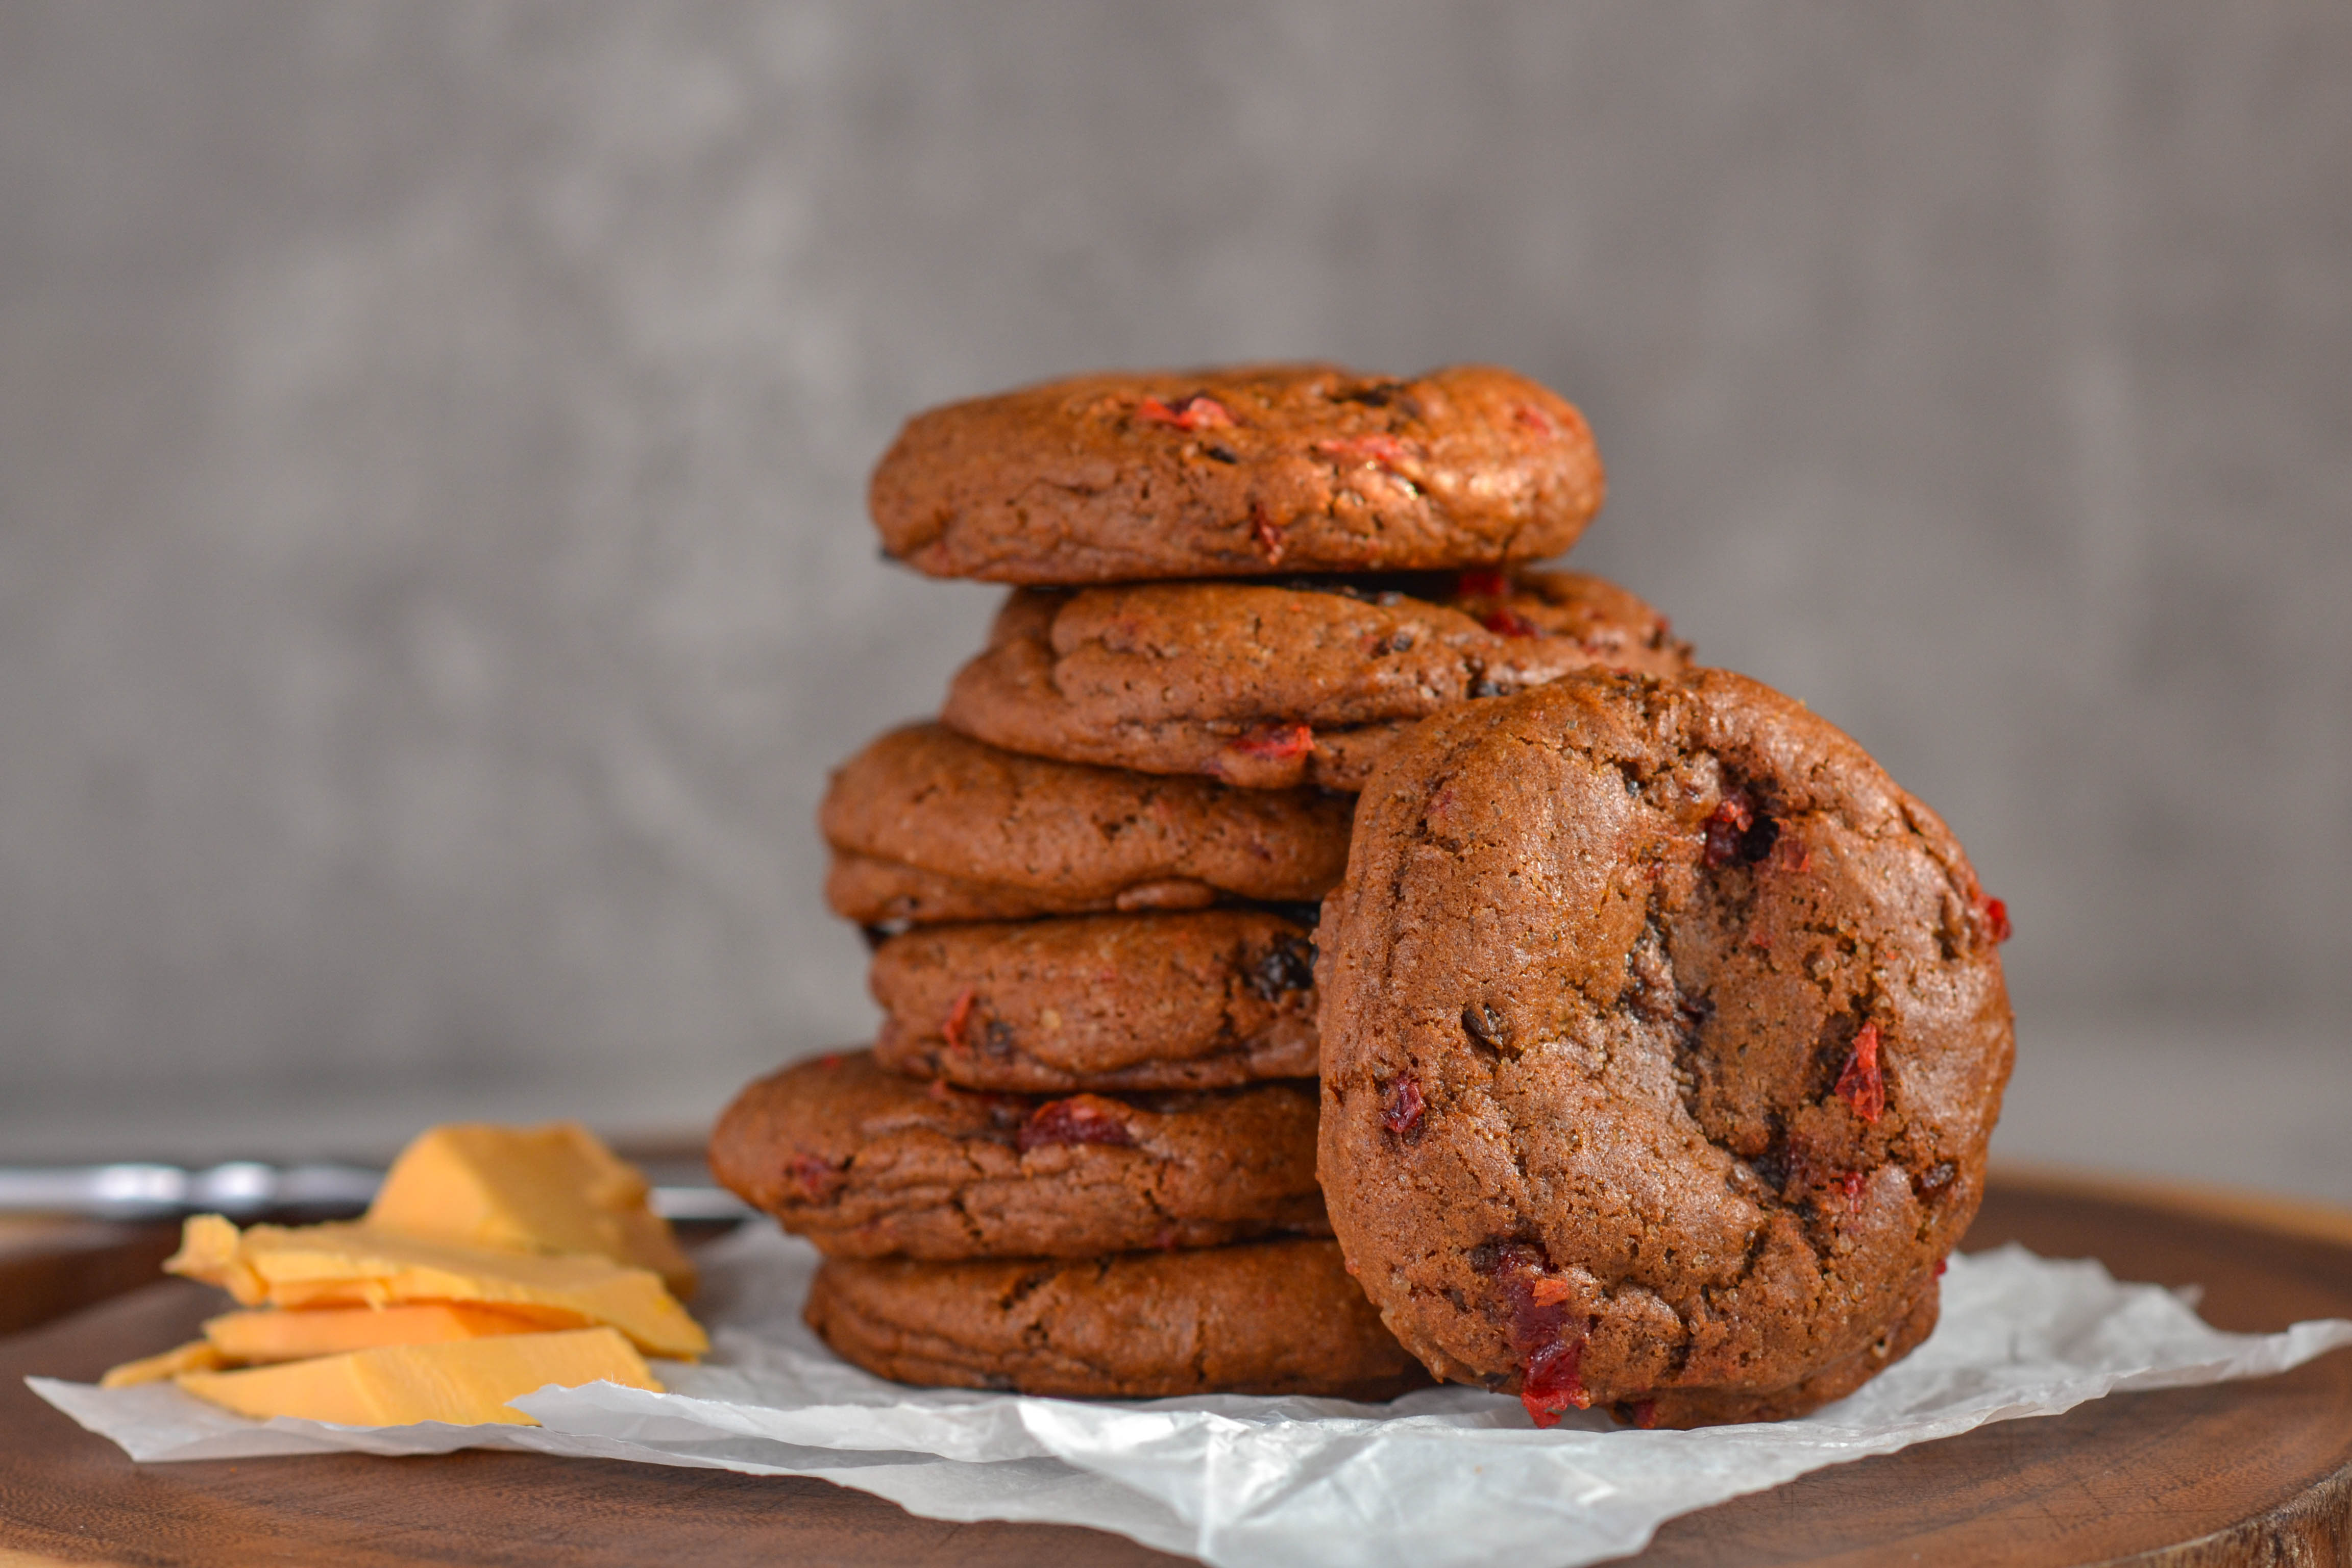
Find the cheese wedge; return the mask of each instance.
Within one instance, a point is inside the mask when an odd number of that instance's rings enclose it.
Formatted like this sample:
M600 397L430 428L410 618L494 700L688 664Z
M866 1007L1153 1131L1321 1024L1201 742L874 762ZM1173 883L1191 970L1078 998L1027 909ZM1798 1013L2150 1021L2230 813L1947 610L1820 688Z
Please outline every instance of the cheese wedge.
M542 1252L593 1254L657 1272L678 1298L691 1297L697 1277L666 1222L651 1210L646 1179L577 1122L557 1122L531 1129L475 1123L438 1125L416 1138L394 1162L365 1219L377 1230L468 1245Z
M185 1391L257 1420L284 1415L355 1426L403 1426L421 1422L538 1425L507 1402L551 1384L572 1387L602 1380L658 1392L661 1387L627 1340L610 1327L379 1348L243 1371L181 1373L174 1381Z
M552 1324L609 1324L648 1353L690 1359L709 1350L708 1337L652 1272L583 1255L537 1255L467 1247L378 1232L362 1224L331 1224L299 1227L256 1226L242 1231L217 1215L192 1216L184 1225L182 1248L163 1265L168 1271L223 1287L242 1305L300 1309L462 1302L526 1311Z
M215 1370L230 1363L212 1342L199 1340L152 1356L120 1364L103 1374L99 1386L110 1389L125 1387L173 1378L183 1373Z
M428 1343L578 1326L570 1313L546 1314L453 1302L412 1304L380 1308L327 1308L295 1310L253 1310L230 1312L205 1323L205 1340L230 1363L270 1363L391 1345Z

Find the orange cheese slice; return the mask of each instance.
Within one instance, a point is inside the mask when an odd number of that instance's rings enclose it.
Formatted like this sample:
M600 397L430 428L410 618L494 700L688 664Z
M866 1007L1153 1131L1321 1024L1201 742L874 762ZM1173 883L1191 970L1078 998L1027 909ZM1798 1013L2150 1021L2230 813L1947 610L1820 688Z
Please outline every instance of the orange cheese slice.
M247 1310L217 1316L205 1323L205 1339L230 1363L269 1363L391 1345L427 1343L579 1326L569 1314L535 1314L526 1311L453 1302L421 1303L377 1308L329 1308L295 1310Z
M438 1242L381 1232L364 1225L333 1224L298 1227L255 1226L242 1231L220 1215L197 1215L185 1222L182 1248L163 1265L171 1272L221 1286L242 1305L289 1308L390 1306L420 1303L466 1303L528 1313L553 1325L607 1325L620 1331L646 1353L691 1359L709 1350L708 1336L652 1272L583 1255L538 1255Z
M538 1424L508 1402L551 1384L572 1387L603 1380L658 1392L660 1386L626 1339L609 1327L555 1332L525 1333L371 1349L243 1371L182 1373L174 1382L190 1393L255 1419L292 1416L353 1426L403 1426L429 1420L455 1425Z
M533 1128L451 1123L432 1128L411 1142L393 1164L365 1219L376 1230L473 1246L556 1253L587 1253L655 1271L680 1299L691 1296L697 1277L666 1222L651 1210L646 1178L576 1121Z

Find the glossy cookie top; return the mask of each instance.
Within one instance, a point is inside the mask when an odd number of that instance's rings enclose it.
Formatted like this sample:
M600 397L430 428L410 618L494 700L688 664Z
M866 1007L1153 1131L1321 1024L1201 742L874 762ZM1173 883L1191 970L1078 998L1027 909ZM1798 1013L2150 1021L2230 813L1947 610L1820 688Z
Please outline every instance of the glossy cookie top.
M1324 1094L1318 1166L1338 1238L1391 1330L1439 1375L1519 1391L1540 1419L1588 1400L1674 1425L1794 1415L1853 1388L1932 1327L1940 1263L1972 1217L2013 1043L1996 943L2007 927L1946 826L1832 725L1751 679L1712 669L1675 680L1584 672L1516 697L1439 714L1391 751L1361 795L1348 873L1318 932Z
M1625 589L1585 573L1484 570L1276 580L1264 583L1181 582L1015 592L998 616L987 648L958 672L941 716L946 724L1013 751L1158 773L1201 773L1239 787L1359 789L1383 749L1412 721L1454 705L1508 694L1594 665L1665 674L1687 668L1688 654L1663 615Z
M826 894L836 913L865 924L1005 919L1112 910L1201 908L1221 900L1315 901L1339 882L1347 852L1351 798L1307 790L1238 792L1202 779L1163 777L1010 753L937 725L923 724L887 732L837 769L819 813L821 829L835 854Z
M865 1051L829 1055L788 1068L747 1086L717 1121L709 1156L721 1183L832 1255L932 1258L1080 1256L1153 1247L1213 1246L1276 1231L1328 1234L1313 1173L1316 1103L1311 1084L1269 1083L1211 1093L1051 1098L974 1093L889 1074Z
M1540 384L1500 367L1454 365L1403 380L1323 364L1276 364L1078 376L935 408L911 418L872 477L869 510L890 554L931 575L1038 584L1494 565L1554 556L1572 545L1603 500L1604 477L1588 426L1577 409Z

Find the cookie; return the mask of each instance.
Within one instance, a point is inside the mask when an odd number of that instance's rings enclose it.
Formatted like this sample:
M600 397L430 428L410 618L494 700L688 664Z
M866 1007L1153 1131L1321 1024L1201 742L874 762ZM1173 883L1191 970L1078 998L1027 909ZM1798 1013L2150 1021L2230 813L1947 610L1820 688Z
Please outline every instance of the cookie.
M911 419L873 474L868 504L887 553L931 575L1038 584L1493 565L1552 557L1572 546L1604 498L1603 472L1583 416L1557 395L1513 372L1486 366L1451 366L1402 381L1323 363L1085 375L932 409Z
M1391 1330L1439 1376L1517 1391L1539 1422L1589 1400L1671 1426L1792 1415L1849 1391L1922 1338L1934 1321L1937 1274L1973 1215L2014 1044L1997 946L2008 925L1943 823L1825 720L1752 680L1713 669L1677 681L1593 673L1433 718L1383 759L1360 802L1348 878L1318 927L1323 1098L1318 1163L1336 1234Z
M1169 914L1115 914L1039 921L925 927L889 939L875 952L868 984L887 1016L874 1050L889 1070L987 1090L1052 1093L1221 1088L1272 1079L1312 1078L1318 1069L1311 927L1286 915L1249 908Z
M863 1050L802 1062L748 1086L721 1115L711 1138L709 1162L719 1181L833 1257L908 1256L929 1259L1018 1256L1073 1257L1146 1247L1203 1247L1276 1232L1328 1235L1314 1175L1316 1100L1311 1084L1282 1082L1217 1092L1114 1099L1092 1094L1056 1099L973 1093L887 1073Z
M803 1316L843 1358L879 1376L912 1384L1011 1390L1041 1395L1148 1398L1217 1393L1322 1395L1378 1401L1427 1383L1426 1375L1385 1331L1329 1241L1295 1239L1207 1249L1066 1261L1005 1259L939 1264L910 1260L826 1260L814 1279Z
M999 615L987 648L955 677L941 719L956 729L1011 751L1163 773L1200 773L1242 787L1359 789L1379 755L1412 721L1467 700L1506 695L1597 664L1668 675L1688 667L1688 647L1673 637L1666 618L1624 589L1580 573L1481 571L1366 578L1291 579L1277 584L1165 583L1068 591L1017 590Z
M836 771L820 811L820 827L835 854L826 895L836 913L866 925L1009 919L1102 910L1202 908L1224 899L1312 903L1338 883L1346 858L1352 799L1309 790L1232 791L1202 779L1169 778L1013 754L936 725L924 723L884 734Z

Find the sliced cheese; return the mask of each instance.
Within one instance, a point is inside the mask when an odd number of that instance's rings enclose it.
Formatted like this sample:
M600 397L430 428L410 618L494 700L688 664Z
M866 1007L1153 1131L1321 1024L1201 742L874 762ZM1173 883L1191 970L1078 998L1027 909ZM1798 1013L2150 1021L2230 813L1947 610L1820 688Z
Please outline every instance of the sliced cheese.
M403 1426L429 1420L455 1425L538 1424L508 1402L551 1384L572 1387L602 1380L658 1392L661 1387L630 1343L612 1328L596 1328L378 1348L243 1371L183 1373L174 1381L186 1391L255 1419L290 1415L352 1426Z
M120 1364L103 1374L99 1386L110 1389L131 1386L173 1378L183 1373L214 1370L230 1363L215 1345L202 1339L152 1356Z
M453 1302L366 1308L327 1308L295 1310L247 1310L215 1317L205 1324L205 1340L231 1363L270 1363L391 1345L429 1343L579 1326L570 1313L549 1314Z
M297 1227L254 1226L242 1232L220 1215L199 1215L186 1221L182 1249L165 1263L166 1270L223 1287L243 1305L299 1309L335 1306L387 1306L423 1302L465 1302L527 1310L555 1324L605 1324L619 1330L648 1353L690 1359L709 1350L708 1337L652 1272L583 1255L536 1255L457 1245L383 1233L356 1223Z
M415 1139L394 1162L365 1219L379 1230L473 1246L560 1253L591 1253L657 1272L680 1299L692 1295L697 1277L665 1221L651 1210L646 1179L577 1122L562 1122L533 1128L458 1123L435 1127Z

